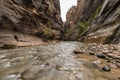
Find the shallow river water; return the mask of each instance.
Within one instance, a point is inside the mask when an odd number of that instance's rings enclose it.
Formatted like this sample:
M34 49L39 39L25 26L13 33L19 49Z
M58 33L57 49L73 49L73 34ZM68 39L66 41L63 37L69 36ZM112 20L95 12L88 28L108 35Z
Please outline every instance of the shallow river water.
M20 48L8 50L0 50L0 80L113 80L108 78L110 77L105 77L103 76L101 71L95 67L91 65L90 61L87 60L87 59L75 57L77 56L72 52L79 46L83 46L83 44L78 42L60 42L58 43L41 46L22 47Z

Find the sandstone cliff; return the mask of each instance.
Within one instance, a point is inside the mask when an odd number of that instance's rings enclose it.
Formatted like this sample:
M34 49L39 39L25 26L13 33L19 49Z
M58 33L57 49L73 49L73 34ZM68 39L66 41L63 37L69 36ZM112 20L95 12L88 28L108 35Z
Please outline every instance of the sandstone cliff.
M91 42L108 43L120 43L120 0L106 0L102 6L102 7L99 13L95 19L88 28L83 34L82 36L84 36L84 40L82 41Z
M27 42L32 41L37 42L34 40L38 40L40 39L35 37L35 36L47 38L58 38L60 37L60 33L62 30L62 21L60 15L60 9L59 0L25 0L0 0L0 43L6 43L11 44L15 43L18 44L20 42Z
M84 27L88 26L89 25L92 20L93 22L93 18L94 19L96 14L98 13L96 12L99 12L101 6L104 0L78 0L77 4L76 9L74 7L74 9L72 8L68 11L67 16L67 20L65 26L67 29L65 30L68 30L72 25L72 29L71 29L67 32L66 33L66 37L70 39L68 40L76 40L78 39L80 34L81 34L84 29Z
M65 34L68 40L77 40L85 42L90 42L107 43L119 43L120 41L120 1L118 0L87 0L78 0L78 2L77 9L70 9L67 14L68 20L65 25L66 30L66 34ZM75 19L73 20L72 21L72 26L71 23L70 19ZM69 13L72 12L74 13ZM72 15L73 17L70 16Z

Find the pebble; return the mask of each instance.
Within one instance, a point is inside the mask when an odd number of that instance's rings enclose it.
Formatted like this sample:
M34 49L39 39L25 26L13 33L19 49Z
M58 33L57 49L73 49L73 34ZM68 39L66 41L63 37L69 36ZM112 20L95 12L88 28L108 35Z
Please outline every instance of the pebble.
M98 60L93 62L94 64L98 65L102 63L102 62L99 58Z
M103 53L98 53L97 56L99 58L106 58L106 55L102 54Z
M112 61L108 60L107 63L110 63Z
M109 67L116 69L118 67L114 64L112 63L108 64L111 66Z
M108 51L110 50L103 50L102 53L106 53L105 54L110 52Z
M94 61L92 65L92 67L96 68L100 67L98 66L103 62L99 59L95 61Z
M120 67L120 62L117 62L116 65L118 67Z
M119 77L115 80L120 80L120 77Z
M81 49L77 49L73 51L75 52L73 53L78 54L84 54L84 53Z
M106 65L101 69L108 72L112 70L111 69L109 65Z
M89 52L89 55L95 55L95 53L93 52Z

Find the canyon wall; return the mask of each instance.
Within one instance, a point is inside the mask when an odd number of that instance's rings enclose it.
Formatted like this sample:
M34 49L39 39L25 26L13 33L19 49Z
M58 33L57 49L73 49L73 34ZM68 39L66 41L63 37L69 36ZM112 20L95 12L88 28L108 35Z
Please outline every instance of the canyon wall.
M65 24L63 28L63 23L60 16L60 5L59 0L41 0L43 1L37 0L0 0L0 46L3 44L7 44L24 45L24 43L27 45L26 43L30 43L30 45L38 44L44 40L44 41L52 39L74 40L76 40L84 42L88 42L107 43L119 43L120 41L120 1L118 0L78 0L78 2L77 6L73 6L67 13L66 18L67 16L67 22L66 20Z
M91 42L106 43L120 43L120 0L106 0L102 6L102 7L99 13L92 23L91 24L87 29L81 36L82 38L83 36L83 41L87 42Z
M35 36L37 36L41 38L49 38L56 39L60 38L63 27L62 29L62 23L63 25L60 15L60 5L59 0L0 0L0 43L7 43L11 44L17 42L24 42L35 41Z
M97 13L98 12L99 12L102 5L104 1L105 0L78 0L76 8L73 8L73 7L68 11L67 16L67 20L65 24L66 36L67 39L70 40L77 40L82 32L83 32L84 28L88 26L93 20L95 17Z
M71 40L77 40L85 42L89 42L106 43L119 43L120 41L120 1L118 0L78 0L77 8L75 9L72 8L68 11L67 16L67 20L65 24L65 28L66 34L65 32L66 39Z

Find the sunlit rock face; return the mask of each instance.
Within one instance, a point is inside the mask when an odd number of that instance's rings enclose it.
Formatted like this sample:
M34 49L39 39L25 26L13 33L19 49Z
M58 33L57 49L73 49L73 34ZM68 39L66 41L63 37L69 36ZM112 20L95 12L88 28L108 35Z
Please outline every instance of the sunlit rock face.
M25 38L27 39L27 37L24 37L25 34L29 35L33 35L46 38L55 38L56 36L59 37L62 30L62 21L60 15L60 7L59 0L0 0L0 31L1 33L0 38L0 42L2 42L8 39L13 42L15 41L14 37L17 37L19 40ZM18 31L21 35L17 35ZM23 37L21 38L22 35Z
M104 2L100 11L96 18L93 22L89 28L88 26L88 30L81 36L85 36L83 41L87 42L91 42L106 43L120 43L120 0L108 0L104 1Z

